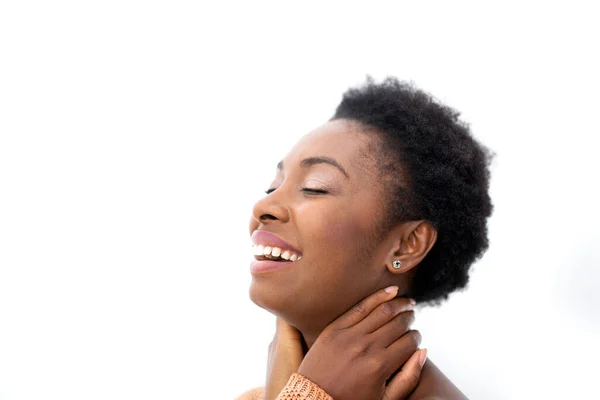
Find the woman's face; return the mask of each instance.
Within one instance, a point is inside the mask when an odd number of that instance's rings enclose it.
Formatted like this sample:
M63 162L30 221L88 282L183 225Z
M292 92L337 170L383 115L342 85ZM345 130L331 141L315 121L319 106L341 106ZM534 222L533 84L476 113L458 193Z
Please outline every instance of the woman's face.
M359 123L346 120L335 120L326 123L303 137L283 159L269 188L274 190L255 204L250 222L250 234L257 230L273 233L301 252L301 259L277 269L261 272L252 272L250 295L253 302L298 327L323 327L360 300L382 287L393 275L385 268L386 242L378 237L377 225L381 212L382 187L375 164L373 135L368 135ZM338 164L342 169L321 160L328 159ZM310 190L326 191L321 193Z

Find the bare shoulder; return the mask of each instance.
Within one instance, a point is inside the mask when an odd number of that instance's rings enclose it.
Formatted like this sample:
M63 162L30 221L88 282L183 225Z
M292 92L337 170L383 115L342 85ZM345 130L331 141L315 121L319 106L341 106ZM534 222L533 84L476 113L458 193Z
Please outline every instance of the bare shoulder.
M428 359L422 370L421 378L417 387L407 400L468 400L466 396L447 378L435 364Z

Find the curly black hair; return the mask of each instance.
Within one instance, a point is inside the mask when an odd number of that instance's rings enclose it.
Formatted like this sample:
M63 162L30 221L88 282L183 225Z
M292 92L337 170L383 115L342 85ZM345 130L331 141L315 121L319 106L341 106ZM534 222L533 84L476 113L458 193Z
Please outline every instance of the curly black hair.
M489 187L491 152L472 137L469 126L458 118L460 113L438 101L412 84L389 77L377 84L368 76L366 83L345 93L331 120L342 119L357 121L380 138L377 148L377 167L382 174L386 195L379 229L385 232L401 221L424 219L433 225L438 233L437 241L415 271L409 295L420 302L437 304L446 299L450 293L467 286L469 268L488 249L487 220L493 209L488 191Z

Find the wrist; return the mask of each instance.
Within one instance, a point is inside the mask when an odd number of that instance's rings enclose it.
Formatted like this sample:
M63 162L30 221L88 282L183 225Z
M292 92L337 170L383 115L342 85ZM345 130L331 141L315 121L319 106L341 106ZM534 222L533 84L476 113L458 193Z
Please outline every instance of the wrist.
M303 397L301 398L306 398L318 400L334 400L323 388L300 373L295 372L290 376L289 380L282 393L297 393Z

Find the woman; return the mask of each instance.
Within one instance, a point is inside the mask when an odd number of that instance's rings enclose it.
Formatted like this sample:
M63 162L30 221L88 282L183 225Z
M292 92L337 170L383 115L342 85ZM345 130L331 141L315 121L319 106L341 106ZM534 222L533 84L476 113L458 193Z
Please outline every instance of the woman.
M467 286L469 266L488 248L487 219L493 210L489 195L489 153L471 136L468 126L457 119L460 114L410 85L389 77L379 85L369 78L364 86L347 91L331 120L303 137L277 166L276 176L265 197L255 204L250 224L256 259L251 264L252 281L249 291L252 302L278 316L278 332L272 345L266 392L277 378L272 368L279 334L287 344L301 342L305 348L296 361L288 361L289 384L299 383L339 400L347 396L344 386L378 398L393 399L381 390L380 382L368 382L366 369L355 368L358 358L374 347L379 352L392 347L392 337L377 333L386 328L393 319L375 321L376 310L405 314L401 297L410 297L419 303L438 304L452 292ZM435 397L464 400L464 395L428 360L423 367L418 384L408 399ZM335 334L362 325L362 338L340 338ZM382 289L393 285L399 287L394 301L382 298ZM404 351L410 348L405 339L410 321L402 324L395 340L404 341ZM318 371L320 365L353 372L327 377L327 371ZM416 372L415 361L423 355L418 350L406 364ZM364 338L369 334L380 341L365 345ZM340 348L339 343L353 343L350 349ZM370 379L383 379L381 375L369 375ZM361 313L360 320L348 320ZM372 385L372 391L359 386ZM384 375L389 379L389 364ZM256 389L244 398L257 394Z

